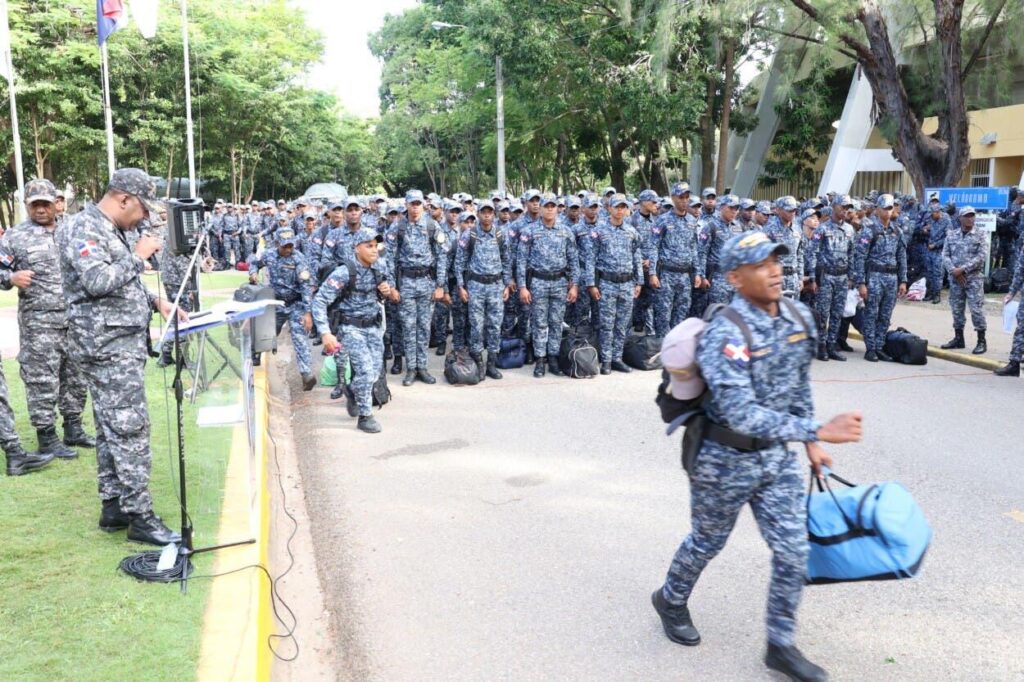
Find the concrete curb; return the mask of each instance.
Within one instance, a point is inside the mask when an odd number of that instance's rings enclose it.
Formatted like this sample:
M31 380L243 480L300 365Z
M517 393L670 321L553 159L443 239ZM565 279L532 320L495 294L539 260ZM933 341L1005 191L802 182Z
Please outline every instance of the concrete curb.
M984 370L992 371L1004 365L998 361L972 355L945 350L929 344L927 352L929 356L948 361ZM863 336L852 328L849 332L850 337L863 342Z
M266 638L272 631L271 586L264 573L255 567L257 563L269 569L268 558L270 523L267 471L268 395L267 372L263 366L254 369L255 458L249 462L249 439L244 423L235 427L228 461L217 542L231 542L254 536L254 543L217 551L212 572L221 576L212 581L204 616L196 678L201 682L223 682L229 680L266 682L270 679L271 657Z

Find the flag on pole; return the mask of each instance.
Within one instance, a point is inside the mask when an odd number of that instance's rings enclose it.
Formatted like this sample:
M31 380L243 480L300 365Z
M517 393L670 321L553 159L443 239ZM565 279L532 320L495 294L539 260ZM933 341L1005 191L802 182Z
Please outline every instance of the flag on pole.
M157 28L158 10L158 0L130 0L131 8L131 13L143 37L147 39L151 39L155 36Z
M10 36L8 23L7 4L6 0L0 0L0 74L9 84L13 79L9 68L8 57L11 45L10 40Z
M111 34L124 28L128 22L128 11L122 0L97 0L96 4L97 10L97 25L98 43L102 46Z

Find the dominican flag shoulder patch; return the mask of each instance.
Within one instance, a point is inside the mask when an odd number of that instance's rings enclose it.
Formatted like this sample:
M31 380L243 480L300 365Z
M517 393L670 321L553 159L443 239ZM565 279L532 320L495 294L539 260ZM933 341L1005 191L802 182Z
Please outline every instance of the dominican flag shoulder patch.
M91 255L97 245L96 240L79 240L75 242L75 247L80 257L87 257Z
M741 368L747 367L750 362L750 353L748 348L742 339L736 338L731 338L723 347L723 353L732 363Z

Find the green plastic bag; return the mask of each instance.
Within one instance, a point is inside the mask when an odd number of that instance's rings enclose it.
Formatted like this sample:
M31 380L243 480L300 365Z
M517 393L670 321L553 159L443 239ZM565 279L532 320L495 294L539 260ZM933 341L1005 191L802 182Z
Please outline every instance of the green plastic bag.
M339 378L336 364L335 355L326 356L320 371L320 386L337 386ZM344 380L346 385L350 384L352 376L350 364L346 357L346 362L344 372Z

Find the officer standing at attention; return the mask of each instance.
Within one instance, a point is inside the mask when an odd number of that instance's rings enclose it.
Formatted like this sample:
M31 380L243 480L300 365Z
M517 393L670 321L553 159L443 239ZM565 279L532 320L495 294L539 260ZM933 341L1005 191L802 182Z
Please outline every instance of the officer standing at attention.
M701 286L704 274L703 254L698 247L697 221L688 211L690 189L688 183L675 183L671 189L672 209L660 216L652 229L649 254L650 261L648 282L654 291L654 314L655 334L661 337L687 317L690 308L692 290Z
M507 228L507 235L510 264L513 273L518 273L518 259L521 234L540 222L540 205L541 191L534 189L529 189L521 196L525 209ZM522 303L522 299L518 295L510 298L505 307L505 316L503 320L503 333L523 340L527 348L526 361L527 365L534 361L534 351L531 335L531 311L529 305Z
M249 278L251 283L257 283L259 269L268 268L270 286L274 289L275 297L285 304L276 308L276 334L280 334L284 324L288 323L297 364L302 378L304 392L311 390L317 384L311 368L309 331L313 328L311 305L313 281L310 265L303 254L295 249L296 237L289 226L278 230L276 237L276 249L266 249L260 255L251 257L249 261Z
M871 225L862 228L858 236L853 267L853 281L865 303L864 325L863 329L866 348L865 359L871 362L893 360L882 350L897 298L905 296L907 289L907 250L902 231L889 220L896 202L891 194L882 194L877 199L875 215ZM837 359L835 348L829 347L828 354L831 359Z
M223 259L226 264L233 266L240 257L240 237L243 227L235 205L228 203L227 212L221 221L221 230ZM304 226L300 226L295 235L304 230Z
M599 209L601 205L600 199L595 193L585 193L581 203L582 211L579 219L572 229L575 235L580 274L585 273L590 251L590 233L597 227ZM577 327L583 324L588 324L592 330L598 327L599 309L599 302L592 299L588 296L578 295L575 302L567 306L567 312L566 323L573 327Z
M644 276L642 264L641 240L635 229L625 221L631 207L624 194L616 193L608 200L609 218L601 221L591 233L589 258L584 278L590 297L600 303L600 374L607 375L613 370L629 373L632 369L622 361L623 348L632 318L632 303L639 295Z
M652 231L659 216L658 209L659 198L656 192L650 189L644 189L638 196L638 207L629 218L628 221L639 235L645 281L640 295L633 304L633 317L632 326L635 331L648 334L655 333L653 304L654 306L654 292L647 282L650 272L650 256Z
M708 388L708 425L690 476L691 530L676 552L663 585L651 597L668 639L691 647L701 642L688 607L693 588L705 567L723 548L742 508L748 504L773 555L766 619L767 639L766 666L798 680L826 680L826 672L806 659L795 646L796 614L805 580L808 551L804 479L798 457L786 447L788 442L803 442L810 462L818 476L822 465L831 466L833 460L818 442L843 443L861 440L861 416L858 412L841 414L823 426L815 417L808 370L814 354L814 324L810 311L799 302L782 301L782 270L776 256L787 253L786 245L773 243L761 232L733 236L723 248L721 264L737 294L730 306L748 326L748 335L724 315L715 316L704 331L696 350L696 359Z
M926 275L927 286L925 300L929 300L934 304L941 304L941 294L943 279L943 249L947 233L952 231L952 225L949 216L943 211L941 203L937 200L929 202L929 213L924 217L917 230L926 245L927 255L925 264L927 268Z
M831 217L816 229L811 241L809 261L814 272L820 273L817 292L818 338L817 360L826 361L831 357L827 349L836 347L844 311L847 293L850 283L850 268L853 259L854 235L853 228L845 222L847 211L853 210L853 200L847 195L837 195L833 200Z
M418 378L426 384L436 384L436 379L428 372L426 354L429 338L433 304L443 298L447 279L446 234L436 222L424 214L424 198L421 190L413 189L406 193L407 216L396 221L386 232L387 244L395 266L406 362L406 374L401 384L409 387Z
M786 245L788 253L779 257L783 270L784 292L794 299L798 297L802 287L804 271L804 243L801 231L793 220L799 204L794 197L788 195L779 198L776 202L776 214L767 220L762 230L772 242Z
M74 459L79 455L70 445L94 447L96 442L83 431L81 417L86 401L87 387L78 364L68 358L68 335L67 304L62 283L59 246L54 235L57 229L55 204L56 191L50 180L40 179L29 182L25 188L25 203L28 219L6 232L0 240L0 289L18 288L18 319L20 343L20 375L25 386L30 420L37 433L39 452L63 459ZM64 421L63 444L55 428L55 412L58 405Z
M462 233L459 239L454 267L459 299L467 306L470 332L469 343L470 353L479 368L479 378L501 379L502 375L495 365L500 346L500 335L504 303L510 296L512 279L504 236L495 224L495 211L492 201L483 201L479 208L479 224ZM485 366L482 357L485 341L488 354Z
M519 240L516 276L520 300L524 307L532 307L533 349L535 356L534 377L544 377L547 369L557 376L562 374L558 365L558 356L566 304L572 304L577 300L579 272L575 235L558 217L557 199L553 193L544 193L539 199L542 218L519 233Z
M367 433L379 433L382 427L372 415L372 388L383 369L383 332L379 298L398 302L400 297L385 273L375 268L379 254L377 246L380 238L374 229L363 227L354 236L354 260L335 269L321 285L312 304L312 315L326 351L330 354L336 352L340 346L338 339L331 331L326 310L339 298L341 343L347 351L352 367L352 385L358 418L357 429ZM406 197L418 202L420 216L411 219L414 229L422 218L422 195L416 190L410 190ZM349 266L354 267L354 272L349 272Z
M445 234L444 250L448 279L443 297L434 306L431 325L431 342L429 347L436 347L435 354L439 356L444 356L447 350L447 337L449 332L452 315L452 298L455 281L453 272L454 266L455 246L461 231L461 217L464 208L457 199L444 200L444 220L438 223ZM457 198L462 193L457 193Z
M722 196L717 212L708 218L700 234L706 256L706 272L711 281L709 303L727 303L732 299L733 291L724 272L720 270L720 253L723 246L732 236L743 232L742 228L735 219L740 202L739 197L733 194ZM715 200L712 193L711 201Z
M987 351L986 332L986 321L983 310L984 300L984 266L987 255L985 232L975 228L975 211L973 207L965 206L959 210L960 229L951 229L946 235L942 256L944 268L949 273L950 283L949 301L953 316L954 338L941 346L944 350L965 348L964 332L965 322L965 302L970 308L972 324L977 334L977 343L971 354L982 354Z
M150 346L149 325L154 309L169 317L173 305L147 289L139 279L147 261L160 247L160 239L148 234L141 236L130 251L124 231L133 230L151 213L160 210L155 195L155 184L142 169L124 168L115 172L101 200L69 218L58 234L64 290L68 303L68 339L71 361L80 364L91 395L97 431L96 448L99 492L103 505L98 527L109 532L128 528L128 540L158 545L181 542L181 536L171 531L153 511L149 485L151 462L148 413L144 385L144 366ZM186 312L178 310L179 317L188 317Z

